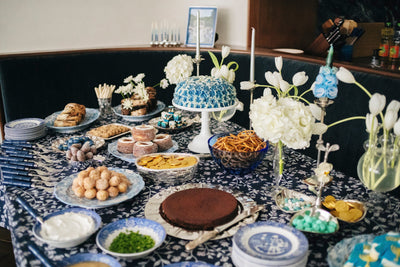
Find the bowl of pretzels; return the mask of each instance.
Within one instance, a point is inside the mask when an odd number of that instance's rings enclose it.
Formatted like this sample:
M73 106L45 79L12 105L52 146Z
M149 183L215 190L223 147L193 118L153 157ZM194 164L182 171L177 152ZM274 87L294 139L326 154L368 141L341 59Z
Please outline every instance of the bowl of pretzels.
M268 150L268 143L256 135L254 131L250 130L245 130L236 134L228 133L217 134L211 137L208 141L210 152L213 158L218 165L228 173L241 175L249 173L258 167L264 158Z

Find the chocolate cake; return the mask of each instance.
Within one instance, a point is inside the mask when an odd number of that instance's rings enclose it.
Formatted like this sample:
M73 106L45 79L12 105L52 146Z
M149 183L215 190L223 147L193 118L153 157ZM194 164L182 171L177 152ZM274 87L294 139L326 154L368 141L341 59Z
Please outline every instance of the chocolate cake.
M238 212L238 202L234 196L229 193L217 189L205 188L194 188L180 191L172 194L165 199L160 206L160 214L165 220L173 225L189 230L210 230L217 226L227 223L237 216Z

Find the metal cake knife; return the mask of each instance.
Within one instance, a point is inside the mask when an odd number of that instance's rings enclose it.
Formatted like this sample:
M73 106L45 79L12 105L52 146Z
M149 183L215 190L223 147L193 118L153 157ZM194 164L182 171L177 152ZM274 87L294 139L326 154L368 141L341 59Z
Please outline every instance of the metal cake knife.
M218 234L222 232L241 221L246 218L250 216L263 209L265 207L262 205L256 205L244 211L240 214L234 219L228 223L221 226L215 227L214 230L205 232L204 234L186 244L185 248L187 249L185 250L191 250L195 248L199 245L209 240L214 237Z

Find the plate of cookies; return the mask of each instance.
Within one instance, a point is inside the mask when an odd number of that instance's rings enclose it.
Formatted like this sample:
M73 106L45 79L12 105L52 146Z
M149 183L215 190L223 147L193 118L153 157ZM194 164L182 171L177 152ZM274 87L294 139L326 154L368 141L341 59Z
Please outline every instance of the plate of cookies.
M88 127L95 121L99 118L100 114L99 110L91 108L86 108L82 105L74 103L70 103L65 106L64 110L56 112L49 116L44 119L47 128L59 133L72 133L77 132L84 129Z
M131 126L116 123L112 123L112 124L103 125L90 130L85 135L99 137L104 139L105 140L110 140L124 135L129 133L132 128Z
M141 176L131 170L116 168L108 168L104 166L100 166L96 168L91 167L67 177L58 183L54 189L54 194L57 199L66 204L90 209L107 207L115 205L130 199L137 195L144 187L144 182Z

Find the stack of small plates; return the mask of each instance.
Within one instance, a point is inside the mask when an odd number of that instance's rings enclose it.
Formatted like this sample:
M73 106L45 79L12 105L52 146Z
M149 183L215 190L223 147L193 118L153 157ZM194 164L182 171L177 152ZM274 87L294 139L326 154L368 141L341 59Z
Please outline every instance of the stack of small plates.
M4 128L5 134L5 139L10 140L24 140L28 141L40 138L46 135L47 131L44 120L37 118L23 118L25 119L20 119L12 121L7 123Z
M236 267L251 266L257 267L266 266L299 267L306 266L308 258L308 241L304 234L296 229L288 225L276 222L264 221L247 225L239 229L233 238L232 256L232 260Z

